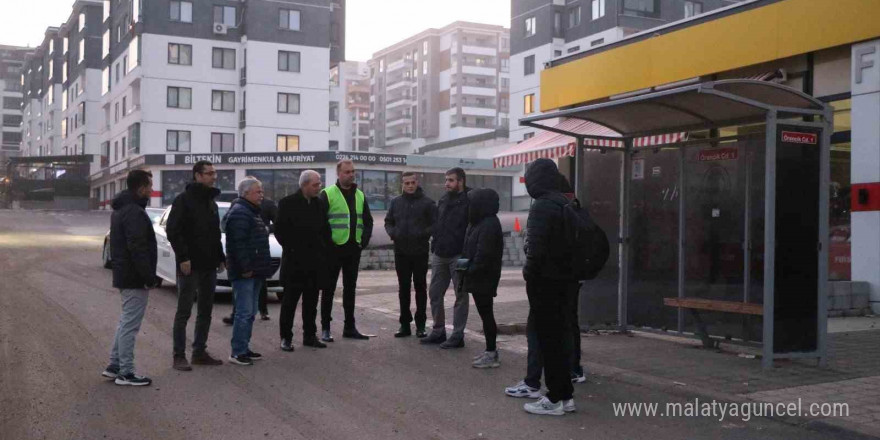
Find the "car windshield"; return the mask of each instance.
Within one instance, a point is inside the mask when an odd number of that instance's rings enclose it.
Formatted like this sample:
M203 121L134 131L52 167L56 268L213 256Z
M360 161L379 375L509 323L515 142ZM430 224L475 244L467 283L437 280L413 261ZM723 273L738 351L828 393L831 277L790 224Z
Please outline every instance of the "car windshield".
M228 211L229 211L230 207L222 206L223 207L218 207L218 215L219 215L221 231L225 233L225 227L223 223L223 219Z
M155 221L157 218L161 217L164 212L164 210L163 209L153 208L147 208L146 211L151 221Z

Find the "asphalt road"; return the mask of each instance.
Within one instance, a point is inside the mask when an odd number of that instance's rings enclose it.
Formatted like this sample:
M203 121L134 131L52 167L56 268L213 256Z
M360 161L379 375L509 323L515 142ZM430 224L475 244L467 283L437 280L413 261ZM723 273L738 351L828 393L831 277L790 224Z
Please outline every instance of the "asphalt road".
M827 439L830 435L761 418L746 422L706 418L614 417L613 402L685 402L689 397L617 382L595 375L575 388L578 412L562 417L531 416L521 409L524 401L503 396L502 388L520 379L524 371L525 356L501 344L502 368L485 371L470 369L470 359L483 348L478 338L468 339L467 348L450 352L422 346L413 338L397 340L390 336L397 324L392 316L368 309L357 310L360 330L380 335L369 341L338 340L325 351L300 347L299 317L293 354L278 351L278 302L270 303L271 322L256 322L252 347L266 358L250 368L226 365L179 372L171 369L171 327L177 299L172 288L152 290L145 320L137 340L136 363L139 372L153 377L154 385L142 388L119 387L98 375L104 366L119 313L120 297L110 286L110 272L100 267L101 238L110 221L107 213L57 213L0 211L0 410L0 438L5 439L377 439L672 439L695 438L730 439ZM209 351L226 359L232 330L218 321L231 308L226 298L215 307L215 322L209 340ZM341 307L337 304L334 314L341 317ZM342 323L335 321L337 337Z

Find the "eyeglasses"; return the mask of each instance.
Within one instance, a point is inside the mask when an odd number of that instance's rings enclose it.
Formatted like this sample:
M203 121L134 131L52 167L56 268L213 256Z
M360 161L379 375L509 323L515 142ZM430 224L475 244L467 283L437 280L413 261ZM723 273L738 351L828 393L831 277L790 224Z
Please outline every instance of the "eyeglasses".
M213 176L217 174L217 172L215 171L210 171L208 172L199 172L199 174Z

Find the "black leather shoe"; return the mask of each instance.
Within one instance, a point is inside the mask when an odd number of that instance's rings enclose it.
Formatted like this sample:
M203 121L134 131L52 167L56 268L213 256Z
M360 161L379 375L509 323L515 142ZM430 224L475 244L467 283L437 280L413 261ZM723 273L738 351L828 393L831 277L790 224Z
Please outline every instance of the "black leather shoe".
M397 331L394 335L395 338L399 338L411 336L412 334L410 326L407 324L402 324L398 332Z
M420 340L420 343L425 344L440 344L446 341L447 338L445 333L432 333L432 334Z
M326 342L334 342L334 338L331 334L329 329L325 329L327 330L322 330L322 332L321 341Z
M231 314L230 316L226 316L222 318L222 322L227 325L233 325L234 323L234 318Z
M327 345L318 340L317 336L313 335L311 337L307 337L303 339L303 346L307 346L317 348L325 348L328 346Z
M282 339L281 344L281 350L287 352L293 352L294 348L290 339Z
M343 333L343 338L353 339L360 340L368 340L369 336L364 335L360 333L357 329L351 329L349 330L345 330Z
M422 339L420 338L425 338L427 335L425 329L421 329L417 328L416 333L417 338Z

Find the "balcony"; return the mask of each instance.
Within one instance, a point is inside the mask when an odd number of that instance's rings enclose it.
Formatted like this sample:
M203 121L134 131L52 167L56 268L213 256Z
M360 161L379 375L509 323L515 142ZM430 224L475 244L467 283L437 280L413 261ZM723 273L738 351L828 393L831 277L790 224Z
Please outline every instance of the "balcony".
M403 106L412 105L414 102L411 97L405 96L389 100L386 104L386 110L389 110Z

